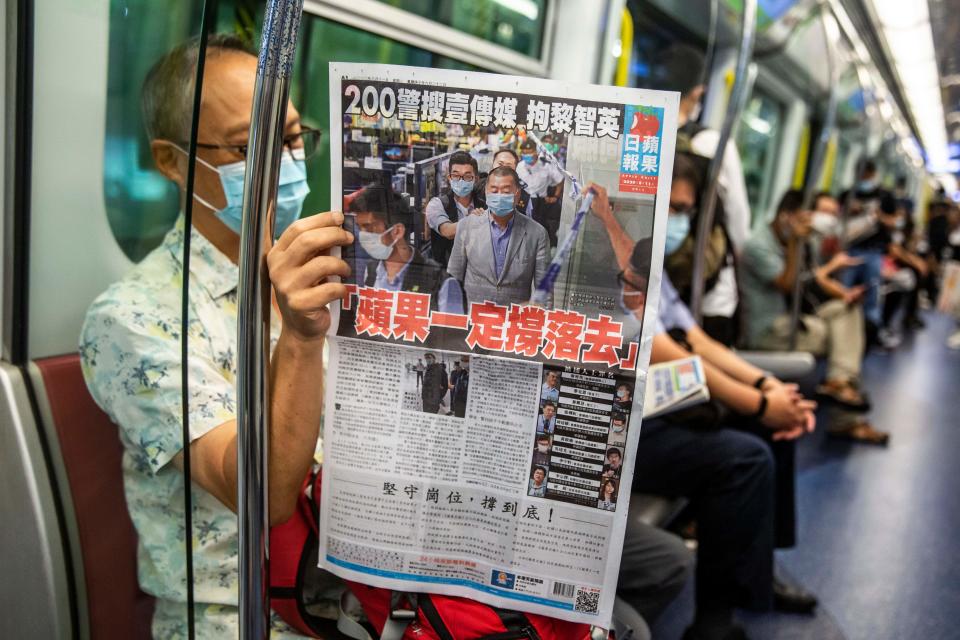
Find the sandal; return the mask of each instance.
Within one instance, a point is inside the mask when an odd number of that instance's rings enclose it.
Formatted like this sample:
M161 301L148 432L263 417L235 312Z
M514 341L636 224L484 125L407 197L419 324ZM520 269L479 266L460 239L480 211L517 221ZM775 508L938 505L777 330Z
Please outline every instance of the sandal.
M846 440L853 442L883 446L888 444L890 437L889 433L876 430L868 422L861 420L857 420L840 427L828 429L827 434L834 438Z
M850 410L862 412L869 411L871 406L869 399L862 393L857 388L854 384L844 381L827 381L816 388L817 395L832 401Z

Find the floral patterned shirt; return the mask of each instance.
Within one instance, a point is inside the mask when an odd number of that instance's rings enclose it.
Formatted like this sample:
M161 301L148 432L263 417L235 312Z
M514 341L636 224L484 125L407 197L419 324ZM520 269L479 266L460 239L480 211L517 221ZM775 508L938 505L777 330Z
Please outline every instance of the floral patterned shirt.
M170 462L182 450L181 372L180 345L184 220L180 218L161 244L120 281L98 297L88 311L81 335L80 352L84 377L94 400L118 426L124 448L123 473L127 506L139 536L138 571L141 588L158 598L152 630L155 638L186 638L186 590L184 538L184 480L182 472ZM194 228L191 235L189 337L189 416L191 441L235 418L235 400L238 267ZM236 515L209 493L193 485L193 543L197 638L238 637L238 528ZM272 638L301 638L274 615ZM279 323L274 317L272 339L279 337Z

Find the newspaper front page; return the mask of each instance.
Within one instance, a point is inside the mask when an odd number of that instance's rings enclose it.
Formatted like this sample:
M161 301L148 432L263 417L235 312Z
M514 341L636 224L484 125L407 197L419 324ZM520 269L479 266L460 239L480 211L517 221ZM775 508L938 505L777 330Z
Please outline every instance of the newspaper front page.
M342 255L354 269L331 329L324 432L319 565L344 578L399 591L458 595L502 607L607 627L611 621L656 311L676 132L678 94L488 74L395 66L335 64L331 65L331 148L333 209L343 210L358 241ZM592 183L606 189L607 203Z

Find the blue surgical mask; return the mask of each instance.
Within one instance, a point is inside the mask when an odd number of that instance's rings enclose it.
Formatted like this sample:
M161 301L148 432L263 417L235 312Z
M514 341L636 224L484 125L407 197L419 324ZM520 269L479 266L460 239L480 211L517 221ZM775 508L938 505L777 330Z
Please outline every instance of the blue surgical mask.
M669 256L677 251L681 246L689 233L690 227L690 219L689 215L681 214L672 214L668 216L665 247L665 254Z
M857 190L862 193L872 192L876 188L877 184L875 179L864 179L859 181L857 186Z
M281 158L275 214L275 237L277 238L294 222L300 217L304 201L310 190L306 180L306 169L303 149L295 149L291 152L285 151ZM242 207L245 169L245 161L215 166L198 157L200 163L219 174L226 204L222 209L218 209L194 193L194 199L213 210L218 219L239 235L242 228Z
M515 205L515 194L509 193L488 193L486 196L486 202L488 210L497 217L505 217L514 211Z
M464 197L472 193L475 185L475 180L451 179L450 184L452 190L456 196Z
M524 154L520 157L522 157L523 162L528 165L532 165L535 163L536 157L534 154Z

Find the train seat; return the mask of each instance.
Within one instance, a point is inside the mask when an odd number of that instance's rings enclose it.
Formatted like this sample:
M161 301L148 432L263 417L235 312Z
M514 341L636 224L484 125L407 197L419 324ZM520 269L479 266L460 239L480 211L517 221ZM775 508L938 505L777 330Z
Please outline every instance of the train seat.
M83 379L78 354L47 358L35 361L34 383L41 414L53 424L44 426L48 435L55 435L62 460L53 462L62 466L60 477L66 477L72 510L75 522L67 524L67 529L75 528L72 553L80 607L84 608L89 627L89 636L92 640L149 639L154 599L140 590L137 579L137 536L126 507L122 481L121 463L122 447L115 426L90 397Z

